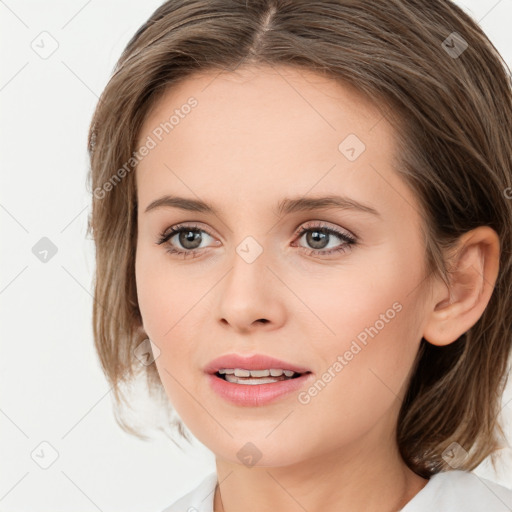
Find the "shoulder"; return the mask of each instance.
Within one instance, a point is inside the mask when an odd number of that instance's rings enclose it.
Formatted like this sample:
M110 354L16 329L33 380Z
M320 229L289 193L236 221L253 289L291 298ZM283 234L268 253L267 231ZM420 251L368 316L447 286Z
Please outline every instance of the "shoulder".
M444 512L510 512L512 508L512 490L491 480L479 476L472 472L457 470L451 470L433 475L423 489L403 508L401 512L425 512L433 510L438 510Z
M168 507L160 512L213 512L213 505L214 493L217 481L217 476L216 471L207 475L198 485Z

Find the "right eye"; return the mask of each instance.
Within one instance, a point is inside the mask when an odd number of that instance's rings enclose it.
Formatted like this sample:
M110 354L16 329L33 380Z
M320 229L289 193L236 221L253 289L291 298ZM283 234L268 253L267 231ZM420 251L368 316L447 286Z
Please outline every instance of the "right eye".
M159 245L166 244L167 246L166 251L172 254L184 257L190 254L193 255L205 248L200 246L203 241L204 235L200 235L203 233L208 237L213 238L208 232L200 228L196 225L178 225L167 229L159 235L159 239L156 243ZM173 238L176 238L175 242L171 243ZM180 245L176 249L176 244Z

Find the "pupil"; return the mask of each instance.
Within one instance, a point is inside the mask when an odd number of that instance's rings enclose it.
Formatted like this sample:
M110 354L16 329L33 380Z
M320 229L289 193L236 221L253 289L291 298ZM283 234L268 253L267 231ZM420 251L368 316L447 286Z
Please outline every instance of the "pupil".
M200 246L201 240L201 234L190 230L186 232L184 231L179 234L179 240L182 246L187 249L194 249Z
M309 245L310 244L313 248L318 249L324 248L326 245L326 241L329 235L321 231L317 230L318 231L312 231L307 234L308 240L307 240Z

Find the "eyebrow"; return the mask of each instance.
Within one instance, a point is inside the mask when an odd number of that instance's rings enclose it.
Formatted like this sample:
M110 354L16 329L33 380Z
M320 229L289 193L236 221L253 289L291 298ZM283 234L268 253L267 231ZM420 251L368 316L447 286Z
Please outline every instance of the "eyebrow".
M358 211L368 213L376 216L381 217L380 213L372 207L347 197L335 195L329 195L321 197L309 197L287 198L282 200L278 203L275 211L278 216L284 215L296 212L328 209L333 208ZM145 213L163 207L171 207L189 211L199 212L211 214L218 216L219 214L218 210L208 203L201 200L168 195L164 195L150 203L145 209Z

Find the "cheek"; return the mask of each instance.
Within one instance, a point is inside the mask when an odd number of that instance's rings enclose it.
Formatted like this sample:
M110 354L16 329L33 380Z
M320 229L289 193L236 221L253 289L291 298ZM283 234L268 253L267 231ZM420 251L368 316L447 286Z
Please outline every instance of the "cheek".
M172 268L168 263L164 249L158 252L142 247L138 247L136 257L135 268L138 304L140 309L146 333L155 341L170 337L174 331L176 322L185 315L189 303L193 298L193 290L180 280L179 270L176 266Z
M310 287L303 289L301 296L311 310L304 318L304 341L308 346L306 351L316 355L323 365L317 369L319 382L306 401L310 398L311 406L331 411L333 403L345 404L335 414L358 416L363 423L374 416L385 412L401 394L421 341L420 320L421 312L418 306L418 296L411 292L419 281L420 270L402 265L397 261L395 265L381 265L378 273L354 268L343 272L343 279L325 281L320 288ZM317 314L316 318L311 315L311 311Z
M139 307L143 321L144 328L149 337L155 341L160 337L165 328L166 310L171 298L167 281L168 277L161 267L161 266L151 261L147 252L139 248L136 255L135 268L137 295Z
M160 349L160 355L154 360L162 382L171 401L180 400L180 389L179 382L186 382L190 380L190 367L198 350L200 343L196 336L190 336L191 330L199 331L194 319L200 308L199 302L204 292L200 285L188 286L188 278L180 278L178 266L171 267L165 257L158 256L143 248L137 251L135 266L137 294L144 330L153 343Z

